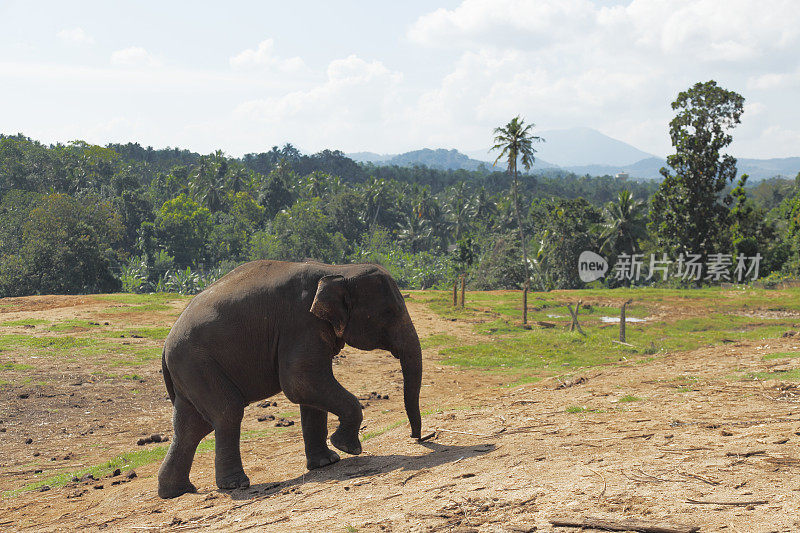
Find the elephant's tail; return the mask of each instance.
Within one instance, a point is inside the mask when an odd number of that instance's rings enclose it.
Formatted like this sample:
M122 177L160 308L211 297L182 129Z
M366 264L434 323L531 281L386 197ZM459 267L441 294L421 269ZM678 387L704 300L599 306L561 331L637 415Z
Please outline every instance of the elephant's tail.
M171 402L174 403L175 399L175 394L173 382L166 364L165 351L162 351L162 371L167 391Z

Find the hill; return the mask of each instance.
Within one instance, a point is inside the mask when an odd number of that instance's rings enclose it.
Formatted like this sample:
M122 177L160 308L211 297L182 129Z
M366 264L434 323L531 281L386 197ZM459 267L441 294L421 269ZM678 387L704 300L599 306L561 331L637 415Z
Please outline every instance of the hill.
M345 154L350 158L358 162L380 165L395 165L403 167L422 166L443 170L477 170L491 167L491 163L485 161L473 159L455 149L434 149L424 148L400 154L379 154L371 152L361 152Z

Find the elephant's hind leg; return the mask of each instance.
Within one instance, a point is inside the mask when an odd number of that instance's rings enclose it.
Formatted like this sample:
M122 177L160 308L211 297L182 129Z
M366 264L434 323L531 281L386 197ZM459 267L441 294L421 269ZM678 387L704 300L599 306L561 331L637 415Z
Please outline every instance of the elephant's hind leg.
M183 494L196 492L196 487L189 481L189 474L198 443L212 430L212 426L205 420L189 401L178 395L174 398L173 417L174 436L166 456L160 468L158 478L158 493L161 498L173 498Z
M225 490L242 489L250 486L250 481L243 469L240 450L240 442L241 424L244 412L243 404L236 407L231 402L228 406L226 415L213 420L216 441L215 446L215 467L216 483L219 488Z
M340 461L339 455L328 448L326 443L327 437L327 412L307 405L300 405L301 417L301 422L307 460L307 467L309 470L322 467Z
M203 351L197 350L201 354L179 372L172 372L173 378L179 374L182 388L186 392L193 405L205 420L209 422L215 433L215 473L217 487L226 490L249 487L250 481L243 469L240 451L240 432L244 411L245 401L237 387L227 378L222 370L212 358L203 356Z

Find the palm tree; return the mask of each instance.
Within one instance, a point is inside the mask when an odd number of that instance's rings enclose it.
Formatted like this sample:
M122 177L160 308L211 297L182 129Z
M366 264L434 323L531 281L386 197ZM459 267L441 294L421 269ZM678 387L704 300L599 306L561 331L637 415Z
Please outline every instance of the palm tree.
M529 284L528 262L525 233L520 215L518 196L517 176L518 172L517 163L521 162L526 171L530 169L535 159L533 154L537 151L532 147L532 142L542 142L542 138L530 134L534 124L525 125L524 120L517 116L512 119L507 125L494 129L494 145L491 150L502 150L495 161L494 165L503 158L507 157L507 167L509 175L512 176L512 194L523 254L523 260L525 276L523 291L523 324L527 324L527 292Z
M224 188L220 180L212 179L208 185L202 197L202 202L211 212L215 212L221 209L223 201Z
M403 221L398 224L398 232L397 237L400 242L405 244L412 253L420 252L428 247L428 243L431 237L431 228L427 221L416 216L406 214Z
M483 186L482 186L471 200L473 207L475 218L480 221L490 220L492 216L496 215L498 212L497 204L491 199Z
M452 234L455 242L459 241L464 234L468 232L471 226L471 221L474 214L473 204L471 202L463 182L462 182L450 189L448 197L443 210L449 219Z
M602 240L601 250L608 255L624 252L630 254L636 253L639 249L639 240L647 237L644 211L644 203L635 199L629 190L624 190L619 192L617 199L607 204L603 212L603 221L600 225L600 236Z

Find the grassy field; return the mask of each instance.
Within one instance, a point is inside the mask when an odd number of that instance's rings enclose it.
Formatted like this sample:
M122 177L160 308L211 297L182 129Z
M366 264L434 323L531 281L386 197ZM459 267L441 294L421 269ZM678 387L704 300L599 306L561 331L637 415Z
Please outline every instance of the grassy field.
M521 295L517 292L468 292L464 309L452 306L452 293L448 291L414 292L411 299L423 302L439 315L450 320L470 322L479 342L467 344L451 335L436 335L423 339L423 348L437 348L444 362L458 366L508 372L518 377L512 383L535 381L546 376L570 373L582 368L617 362L644 361L660 354L692 350L706 346L733 344L746 340L775 338L798 326L800 319L800 289L783 290L706 288L694 290L638 289L559 291L548 293L530 293L528 302L530 330L521 326ZM626 310L626 345L618 343L620 306L627 300L633 300ZM583 302L578 317L584 334L569 330L571 320L567 305L574 307L579 300ZM800 379L800 375L791 372L752 376L761 379ZM545 327L539 321L554 327ZM800 354L784 354L789 357Z

